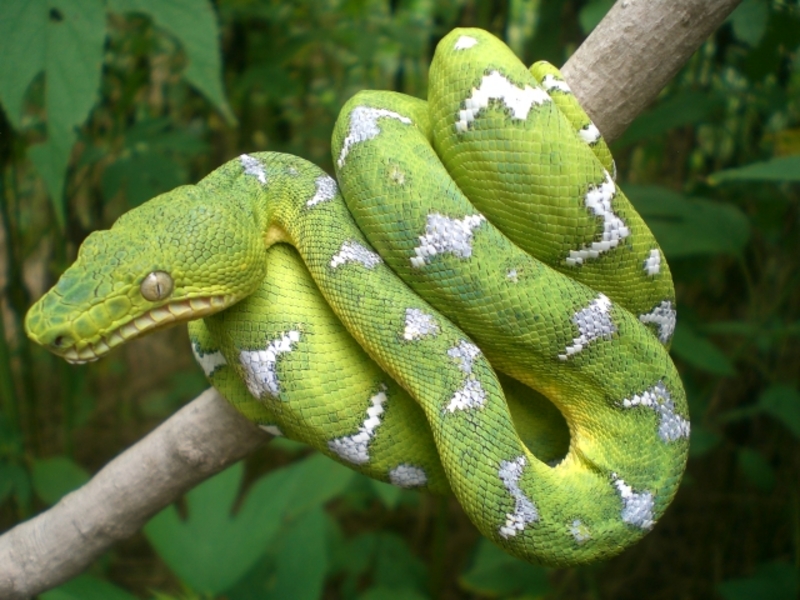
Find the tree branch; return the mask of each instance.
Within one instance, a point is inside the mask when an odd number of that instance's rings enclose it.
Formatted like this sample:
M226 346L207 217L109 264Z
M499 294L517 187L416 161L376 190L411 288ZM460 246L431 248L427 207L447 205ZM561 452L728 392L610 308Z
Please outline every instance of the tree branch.
M0 599L21 600L56 586L80 573L113 544L129 537L138 530L156 513L196 485L247 455L271 437L239 414L213 388L204 392L143 439L113 460L82 487L64 497L51 509L17 526L0 537Z
M112 544L133 534L152 516L195 485L237 461L271 438L233 410L215 390L206 391L142 440L112 461L82 488L66 496L51 509L0 536L0 597L9 600L21 600L53 587L77 575ZM609 141L619 136L641 110L651 103L662 88L706 38L741 0L676 0L658 2L639 0L620 0L565 65L562 72L579 100Z
M655 100L659 93L697 49L737 6L742 0L671 0L667 1L639 0L619 0L562 68L562 72L582 106L609 143L619 137L636 117Z

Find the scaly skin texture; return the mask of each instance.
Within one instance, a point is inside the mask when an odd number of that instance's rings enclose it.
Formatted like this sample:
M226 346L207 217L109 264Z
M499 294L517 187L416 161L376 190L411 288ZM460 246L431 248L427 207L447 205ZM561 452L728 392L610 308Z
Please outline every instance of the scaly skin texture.
M653 237L613 181L611 154L553 67L539 62L528 71L503 44L484 31L461 29L443 38L433 59L429 102L393 93L361 92L344 107L334 131L332 150L342 195L333 179L302 159L273 153L245 155L220 167L196 185L176 189L126 214L110 231L93 234L56 287L32 308L25 323L30 336L73 362L94 359L122 340L179 321L191 320L190 337L195 355L211 381L244 415L274 434L301 440L367 475L405 487L454 493L481 532L517 557L548 565L568 565L612 556L650 530L674 496L685 465L690 430L684 390L666 349L674 327L674 293L667 265Z

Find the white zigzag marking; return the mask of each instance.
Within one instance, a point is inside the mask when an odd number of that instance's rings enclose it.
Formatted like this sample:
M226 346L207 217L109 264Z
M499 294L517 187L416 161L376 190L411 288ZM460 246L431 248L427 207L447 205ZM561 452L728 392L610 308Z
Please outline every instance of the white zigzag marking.
M390 482L394 485L403 488L408 488L421 487L427 484L427 476L422 468L404 463L396 467L389 472Z
M417 268L424 266L429 258L438 254L449 252L461 258L469 258L472 253L472 246L473 230L486 220L483 215L469 215L461 219L453 219L437 213L427 215L426 233L418 238L420 243L414 250L416 256L410 259L412 267Z
M572 93L572 91L568 84L564 80L556 78L553 74L547 74L542 80L542 86L549 92L553 90L557 90L566 93Z
M472 88L472 93L464 102L464 109L459 111L459 117L455 125L457 132L461 133L466 132L481 110L488 107L490 100L497 100L502 102L511 112L512 119L525 120L533 105L541 105L551 101L550 96L542 89L532 87L526 84L523 88L519 88L503 75L497 71L492 71L488 75L484 75L478 88Z
M343 143L337 163L340 169L344 166L345 160L353 145L372 139L379 135L381 130L378 126L378 119L384 117L392 118L400 121L408 125L412 124L412 120L396 112L385 109L374 108L363 106L358 106L351 111L348 135L344 139Z
M598 142L602 138L601 134L599 130L594 123L590 123L579 130L578 129L578 134L583 141L589 145L592 145Z
M651 529L655 523L653 519L654 499L653 495L650 491L638 493L633 491L632 487L626 484L616 473L612 473L613 482L619 494L623 504L621 515L622 522L647 530Z
M315 195L307 202L307 206L311 207L323 202L327 202L335 197L338 190L336 181L331 177L327 175L321 175L315 179L316 189Z
M330 268L334 269L345 264L355 262L362 264L366 268L371 269L383 262L380 256L376 253L354 240L348 240L343 243L338 253L333 256L330 263Z
M605 171L605 181L599 185L590 189L585 196L584 202L586 207L592 211L595 215L603 218L603 228L602 239L597 242L593 242L579 250L570 250L569 257L565 259L567 264L572 266L582 264L585 260L598 257L602 253L609 251L630 235L630 231L621 218L614 213L611 206L612 200L616 194L616 186L610 174Z
M220 351L208 352L203 352L197 342L192 342L191 345L192 351L197 363L199 364L205 373L206 377L210 377L217 368L227 364L227 362Z
M337 454L343 459L354 464L364 464L369 461L368 446L381 422L380 416L386 411L383 406L387 399L386 386L381 383L381 390L370 398L370 406L367 410L367 416L356 434L335 439L328 442L329 449Z
M575 519L572 523L570 527L570 532L573 537L578 545L581 545L587 541L591 539L591 536L589 528L579 520Z
M666 300L662 302L649 313L646 313L639 316L639 321L646 324L651 323L656 324L659 330L658 339L664 344L668 342L674 333L676 322L676 311L673 307L671 301Z
M669 392L663 382L660 381L640 394L635 394L632 398L623 400L621 404L626 409L642 406L649 408L659 415L660 419L658 431L660 438L665 442L671 442L681 438L688 438L690 434L690 424L688 420L675 413L675 405Z
M617 329L610 316L610 311L612 304L609 298L602 293L588 307L575 313L572 319L573 323L577 325L580 333L579 337L573 339L573 344L566 347L565 354L558 355L561 360L566 360L571 356L583 350L585 346L591 342L600 338L608 339Z
M474 344L465 340L461 340L457 346L448 349L447 353L451 358L455 358L460 364L460 369L467 374L471 374L474 360L481 354L480 349Z
M467 379L462 387L456 391L443 412L448 412L452 413L458 410L464 410L483 407L486 397L486 393L477 379Z
M524 455L512 461L501 461L498 474L504 485L515 500L515 512L506 514L506 523L499 528L499 534L505 538L514 537L519 532L523 531L526 525L539 519L538 511L534 504L523 492L518 485L522 474L523 467L528 463Z
M262 163L257 159L247 154L242 154L240 157L240 161L244 170L244 174L256 177L261 184L266 185L267 181L266 172Z
M644 262L644 270L649 276L653 276L657 275L660 271L661 256L658 249L651 249L650 253L648 257Z
M463 50L471 48L478 44L478 40L473 37L469 36L461 35L454 45L454 50Z
M253 351L242 351L239 357L240 363L244 369L245 383L249 391L256 398L260 398L265 394L277 398L280 392L280 384L277 374L277 361L280 354L288 353L293 350L293 345L300 341L300 331L292 330L269 343L265 349Z
M427 335L435 335L439 333L439 327L432 315L426 313L419 309L410 308L406 309L405 320L405 325L403 337L407 341L418 340Z

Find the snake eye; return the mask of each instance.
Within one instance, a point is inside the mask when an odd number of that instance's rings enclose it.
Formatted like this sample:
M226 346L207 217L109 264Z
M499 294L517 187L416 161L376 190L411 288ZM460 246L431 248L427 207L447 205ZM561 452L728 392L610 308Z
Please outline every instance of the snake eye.
M142 282L140 286L140 292L145 299L153 302L165 299L170 295L173 289L173 281L171 277L168 273L161 271L154 271L147 275Z

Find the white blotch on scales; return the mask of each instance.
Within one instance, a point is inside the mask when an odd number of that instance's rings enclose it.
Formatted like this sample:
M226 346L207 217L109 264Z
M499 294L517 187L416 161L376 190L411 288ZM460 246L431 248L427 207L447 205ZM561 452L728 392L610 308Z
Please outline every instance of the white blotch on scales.
M601 293L588 307L575 313L572 319L573 323L577 325L580 333L579 337L573 339L573 344L566 347L565 354L560 354L559 359L565 360L584 349L589 343L600 338L608 339L618 330L610 318L610 311L612 304L609 298Z
M479 408L483 406L486 398L486 393L478 380L470 378L466 380L463 386L455 392L450 401L443 411L453 413L457 410L463 410Z
M603 218L603 231L601 240L590 244L578 250L570 250L569 257L565 259L567 264L572 266L581 264L586 260L592 258L598 258L600 254L608 251L618 246L621 241L630 235L630 231L623 221L613 211L611 205L612 200L616 194L616 186L610 174L605 171L605 181L589 190L586 194L584 200L585 206L595 215Z
M419 309L408 308L405 314L405 326L403 336L406 341L418 340L425 336L431 335L435 335L439 333L439 327L432 315L426 313Z
M478 41L475 37L467 36L463 35L459 37L454 46L454 50L463 50L471 48L477 45Z
M542 85L548 92L556 90L566 93L572 93L572 91L568 84L564 80L556 78L553 74L547 74L542 80Z
M192 351L196 361L201 367L205 373L206 377L210 377L217 368L227 364L226 360L220 351L208 352L203 352L197 342L192 342L191 345Z
M428 259L438 254L451 253L460 258L469 258L472 253L472 246L473 230L483 223L487 219L482 215L469 215L461 219L455 219L436 213L427 215L426 233L418 238L420 243L414 250L416 256L410 259L412 267L419 268L425 265Z
M644 262L644 270L649 276L653 276L657 275L660 271L661 255L659 249L652 249L648 257Z
M512 537L524 530L525 526L539 519L538 511L533 503L523 492L519 486L523 468L527 462L525 456L521 456L512 461L501 461L498 474L504 485L516 502L514 512L506 514L506 523L499 528L499 534L505 538Z
M639 316L639 321L645 324L652 323L657 325L659 331L658 338L662 343L666 344L671 338L674 333L676 322L676 311L673 307L671 301L663 301L649 313L643 314Z
M632 487L626 484L616 473L612 473L613 482L620 496L623 506L621 513L621 518L623 522L647 530L651 529L655 524L653 517L654 499L652 493L648 492L637 493L633 491Z
M412 124L412 120L396 112L385 109L381 109L362 106L358 106L352 110L350 114L348 135L344 139L337 163L340 169L344 166L345 160L353 145L375 138L381 131L378 125L378 118L392 118L408 125Z
M307 206L311 207L323 202L326 202L334 198L338 190L336 181L331 177L327 175L321 175L315 179L316 189L315 195L307 202Z
M624 399L621 404L626 409L642 406L649 408L659 415L660 419L658 431L660 438L665 442L671 442L681 438L688 438L690 433L690 424L688 420L675 413L675 406L670 394L663 382L660 381L652 387L639 394L635 394L632 398Z
M484 405L486 398L486 393L480 382L472 377L473 364L475 360L481 353L480 349L470 341L462 340L456 346L448 349L447 354L458 362L460 370L468 376L462 387L455 392L443 412L454 412L458 410L463 410L480 408Z
M348 263L359 263L370 269L383 262L380 256L376 253L354 240L348 240L343 243L338 253L333 256L329 266L333 269Z
M368 446L381 422L380 416L385 412L383 405L387 401L386 386L381 383L381 390L370 398L370 406L367 410L367 416L356 434L335 439L328 442L329 449L345 460L354 464L364 464L369 461Z
M480 349L474 344L465 340L461 340L457 346L450 348L447 352L448 356L457 360L462 371L467 374L471 374L474 360L481 354Z
M489 106L490 99L502 102L510 110L512 118L525 121L533 105L541 105L551 101L550 96L542 89L532 87L526 84L523 88L519 88L503 75L497 71L492 71L488 75L484 75L478 88L472 88L471 96L464 100L464 109L460 110L458 119L455 125L457 132L462 133L468 131L469 125L474 122L479 112Z
M390 482L394 485L403 488L413 488L423 486L427 484L427 476L422 468L404 463L389 471Z
M254 157L247 154L242 154L240 157L240 161L246 175L256 177L261 184L266 185L267 181L266 172L262 163Z
M592 145L598 142L601 138L601 134L598 128L593 123L589 123L589 124L581 128L578 132L579 137L586 143L589 145Z
M300 339L300 331L292 330L269 343L265 349L253 351L242 351L239 357L240 363L244 369L245 383L251 394L256 398L260 398L266 394L276 399L281 391L276 368L279 355L291 352L294 346Z
M570 532L573 537L578 545L581 545L592 538L588 527L579 520L575 519L572 523L570 527Z

